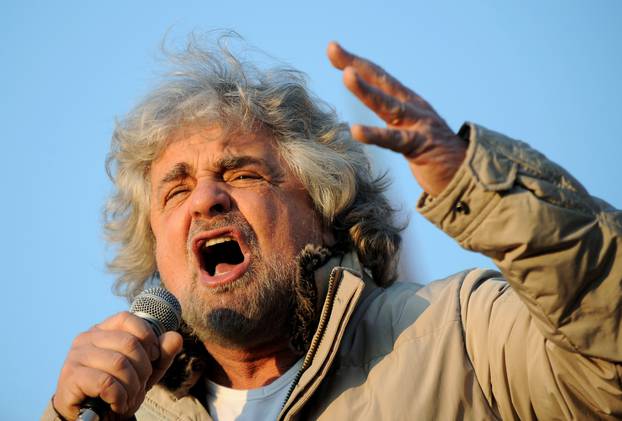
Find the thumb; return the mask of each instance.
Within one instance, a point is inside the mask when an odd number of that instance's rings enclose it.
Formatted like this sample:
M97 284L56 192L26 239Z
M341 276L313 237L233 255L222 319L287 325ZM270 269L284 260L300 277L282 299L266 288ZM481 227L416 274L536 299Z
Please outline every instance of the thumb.
M146 390L148 390L155 384L159 382L173 362L174 358L181 350L183 345L183 341L182 337L178 332L170 331L171 332L166 332L160 336L159 340L160 344L160 358L154 362L153 368L153 372L149 380L148 379Z

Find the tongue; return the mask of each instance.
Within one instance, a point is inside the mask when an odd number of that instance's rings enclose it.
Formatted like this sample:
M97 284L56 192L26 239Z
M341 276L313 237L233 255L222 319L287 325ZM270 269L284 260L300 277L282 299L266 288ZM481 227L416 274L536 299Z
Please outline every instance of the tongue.
M215 269L214 276L223 274L228 272L232 270L237 264L224 263L220 263L215 266Z

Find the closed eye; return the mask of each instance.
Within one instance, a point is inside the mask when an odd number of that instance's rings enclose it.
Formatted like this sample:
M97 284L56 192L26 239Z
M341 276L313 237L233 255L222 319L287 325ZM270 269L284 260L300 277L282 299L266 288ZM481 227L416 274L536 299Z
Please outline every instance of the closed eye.
M230 183L234 183L238 182L242 183L258 181L265 179L257 173L253 172L237 172L233 173L225 174L224 178L226 182Z
M167 202L177 196L181 194L185 193L189 191L189 188L186 186L179 186L174 188L167 194L165 198L165 202Z
M249 174L242 174L234 177L232 180L242 180L257 179L261 179L261 177L257 175Z

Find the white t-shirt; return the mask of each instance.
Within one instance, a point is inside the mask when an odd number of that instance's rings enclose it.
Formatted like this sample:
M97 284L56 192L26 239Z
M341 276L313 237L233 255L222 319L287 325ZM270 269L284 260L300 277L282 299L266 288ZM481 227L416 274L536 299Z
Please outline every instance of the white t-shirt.
M288 393L289 389L302 365L303 360L301 359L296 363L290 369L269 385L254 389L246 390L232 389L207 380L207 400L209 412L214 421L228 421L275 420L280 412Z

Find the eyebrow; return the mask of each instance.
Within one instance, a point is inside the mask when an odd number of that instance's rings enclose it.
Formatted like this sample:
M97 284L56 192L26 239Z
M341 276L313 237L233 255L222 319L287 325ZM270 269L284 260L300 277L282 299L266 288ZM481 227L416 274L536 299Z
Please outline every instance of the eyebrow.
M223 170L228 170L235 169L246 166L251 165L259 165L266 168L272 173L274 172L274 169L269 165L267 161L261 158L254 157L250 156L230 156L219 159L216 164L217 167Z

